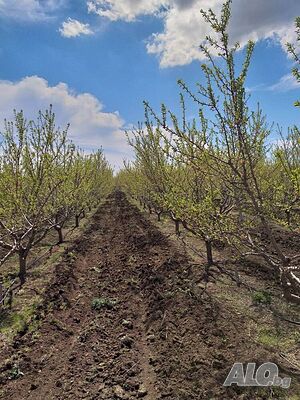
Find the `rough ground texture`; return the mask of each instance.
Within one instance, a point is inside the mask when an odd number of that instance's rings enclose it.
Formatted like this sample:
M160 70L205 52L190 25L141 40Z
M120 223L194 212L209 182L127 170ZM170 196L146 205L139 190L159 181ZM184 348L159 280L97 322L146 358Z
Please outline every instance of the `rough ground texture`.
M232 387L226 389L221 385L234 362L259 362L272 361L272 355L253 342L245 330L243 316L234 315L210 293L202 293L202 285L195 281L190 266L190 262L173 247L163 235L132 206L120 191L110 196L96 214L92 225L82 238L65 254L64 259L57 268L55 277L46 294L43 305L37 312L41 327L34 333L26 333L0 352L0 399L50 400L55 399L130 399L143 398L147 400L165 399L169 400L218 399L267 399L271 393L269 389L262 391Z

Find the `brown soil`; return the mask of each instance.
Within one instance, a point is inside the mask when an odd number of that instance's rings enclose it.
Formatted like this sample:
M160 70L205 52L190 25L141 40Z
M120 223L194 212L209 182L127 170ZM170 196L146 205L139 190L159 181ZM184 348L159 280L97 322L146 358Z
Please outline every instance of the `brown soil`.
M81 239L76 241L74 248L67 250L64 259L56 269L55 278L46 293L43 305L38 311L37 318L41 320L38 332L26 333L0 352L0 398L9 400L94 399L132 399L143 398L147 400L165 399L169 400L218 399L268 399L272 389L259 390L221 386L234 361L263 363L274 359L273 354L252 341L246 331L244 315L237 315L214 296L214 288L209 286L207 292L203 294L201 284L196 287L190 261L126 199L120 191L110 196L96 214L92 225ZM93 309L91 304L98 305L98 309Z

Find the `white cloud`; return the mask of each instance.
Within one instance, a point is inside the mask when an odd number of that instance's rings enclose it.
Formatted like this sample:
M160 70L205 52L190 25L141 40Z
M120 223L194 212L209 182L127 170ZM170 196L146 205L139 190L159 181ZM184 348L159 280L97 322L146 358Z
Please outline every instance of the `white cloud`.
M0 0L0 16L16 19L32 21L39 20L44 20L49 18L52 12L53 12L59 8L64 4L65 0Z
M87 0L89 11L96 13L113 21L118 20L133 21L140 15L157 15L164 20L164 28L162 32L154 33L148 42L147 47L148 53L158 55L161 67L167 67L187 64L194 60L202 59L202 54L199 49L200 44L210 32L200 13L201 8L205 9L212 8L215 12L219 12L224 0ZM279 42L284 48L286 41L293 41L295 37L294 30L294 18L300 14L299 0L233 0L232 7L232 22L230 28L233 41L239 41L243 47L249 39L256 41L269 38Z
M276 92L287 92L291 90L300 89L300 82L298 82L292 73L288 73L280 78L279 81L273 84L268 86L262 83L252 87L247 87L246 90L248 92L273 91Z
M268 88L268 90L274 91L285 92L296 89L300 89L300 84L292 74L288 74L281 77L281 78L278 82Z
M199 49L200 44L210 32L209 27L203 21L200 11L201 7L206 9L212 7L215 9L219 8L219 0L201 0L203 1L191 3L189 7L182 8L179 4L175 4L165 15L164 20L164 32L153 34L149 40L147 45L147 49L150 54L159 55L161 67L169 67L188 64L194 60L203 58L202 54Z
M67 21L63 22L62 26L59 30L62 36L67 38L76 37L82 35L91 35L94 33L90 27L90 26L91 25L82 23L79 21L68 17Z
M134 21L139 15L156 14L163 6L167 6L169 4L169 0L102 0L89 0L87 3L88 7L88 11L95 13L103 17L105 17L113 21L120 20L130 21Z
M97 98L88 93L78 94L70 90L68 86L64 83L60 83L55 86L50 86L46 80L36 76L32 76L24 78L20 81L15 83L8 81L0 81L0 91L2 94L0 97L0 127L3 128L3 121L6 117L9 121L13 116L13 109L19 110L23 109L25 114L28 119L35 119L37 114L38 110L45 110L51 103L55 112L58 125L64 127L69 123L71 124L70 131L70 138L78 145L89 150L98 148L102 146L111 162L120 166L122 165L122 159L130 153L124 131L124 122L118 112L107 112L103 110L103 106Z

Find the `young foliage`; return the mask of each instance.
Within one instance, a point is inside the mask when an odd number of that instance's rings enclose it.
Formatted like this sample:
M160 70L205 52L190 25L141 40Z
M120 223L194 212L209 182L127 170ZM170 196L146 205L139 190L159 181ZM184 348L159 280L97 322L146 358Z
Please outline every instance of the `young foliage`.
M22 112L15 112L14 122L5 121L5 127L1 135L0 170L0 231L1 265L16 253L19 259L19 275L21 284L25 283L26 277L27 261L30 250L41 242L53 228L58 232L59 243L63 242L63 227L73 214L76 218L76 225L79 225L79 218L84 212L86 208L99 203L101 197L106 195L111 186L113 178L112 171L101 150L91 155L86 155L78 150L74 146L68 139L67 135L69 127L63 130L56 127L54 113L51 106L45 113L39 112L38 116L36 121L27 121Z
M287 43L287 47L288 51L294 60L295 61L295 65L292 70L292 72L294 76L298 83L300 83L300 54L299 50L300 42L300 17L297 17L295 22L296 32L296 37L297 41L295 46L295 44ZM300 101L296 101L295 104L296 107L300 107Z
M26 262L30 249L38 244L55 225L54 221L58 206L56 194L65 183L66 177L60 173L63 165L62 150L66 145L67 129L63 131L56 128L54 114L51 108L44 114L40 112L36 122L32 121L27 122L22 112L15 113L15 120L11 122L6 121L4 131L1 135L2 139L0 165L0 217L1 237L0 246L8 252L1 261L2 264L10 255L16 252L19 257L20 270L19 274L22 285L25 281L26 273Z
M240 45L231 43L228 31L232 1L226 0L219 18L212 10L200 11L213 32L200 47L207 61L201 66L204 80L197 84L196 94L181 80L178 82L181 89L199 109L199 123L187 121L185 99L181 93L182 114L179 118L163 104L159 115L145 102L146 115L145 128L136 130L130 143L135 149L136 161L132 170L126 172L140 175L137 196L142 196L142 201L162 209L170 214L174 220L179 221L188 229L205 240L207 247L208 264L212 263L212 243L217 240L224 240L245 256L254 256L262 259L274 270L274 276L279 278L285 296L289 301L300 302L299 254L290 254L289 249L277 241L278 229L297 228L299 216L292 214L298 212L299 194L299 131L294 127L274 150L267 145L271 131L259 106L254 112L248 108L248 96L245 85L254 49L254 43L249 41L245 49L242 63L237 55ZM291 46L290 50L298 63L299 61L295 48ZM294 68L293 73L299 80L299 70ZM299 23L297 19L297 31L299 36Z

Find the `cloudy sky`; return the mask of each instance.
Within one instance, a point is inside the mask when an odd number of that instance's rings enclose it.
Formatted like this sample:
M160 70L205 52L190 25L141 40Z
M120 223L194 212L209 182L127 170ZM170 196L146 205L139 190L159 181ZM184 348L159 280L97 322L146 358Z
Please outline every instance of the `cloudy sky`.
M222 4L221 0L0 0L0 125L3 118L11 118L13 109L24 109L29 118L34 117L38 110L53 104L60 125L70 122L72 139L78 144L90 150L102 145L110 161L117 166L122 165L122 159L130 155L123 130L143 119L143 99L148 100L156 109L162 101L174 110L178 109L178 89L175 82L180 78L192 86L202 80L199 64L203 61L198 47L209 31L200 14L200 9L211 7L218 13ZM252 66L247 84L253 107L259 102L270 121L285 128L299 122L299 113L291 105L299 96L300 89L290 74L292 62L287 56L285 43L294 41L294 18L300 15L300 0L233 0L232 17L230 31L233 41L239 41L243 47L249 38L257 42ZM195 114L195 110L190 110L190 118Z

